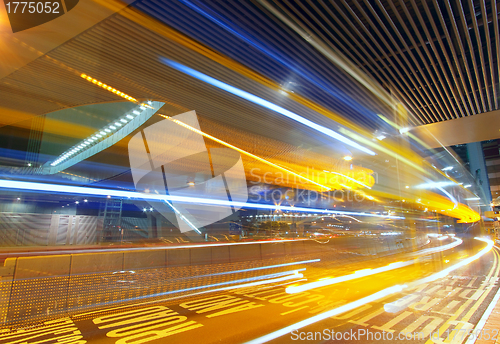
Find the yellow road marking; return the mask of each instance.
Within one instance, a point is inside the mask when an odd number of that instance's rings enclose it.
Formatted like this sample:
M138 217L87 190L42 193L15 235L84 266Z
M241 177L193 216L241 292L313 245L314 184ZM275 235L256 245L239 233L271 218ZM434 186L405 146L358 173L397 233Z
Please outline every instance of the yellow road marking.
M286 315L302 309L308 308L310 306L304 306L302 307L288 311L280 314L281 315Z
M414 314L413 313L413 312L405 311L399 315L388 322L381 326L372 326L372 328L387 332L391 332L392 334L395 330L391 328L409 316Z
M176 334L198 328L204 326L194 321L188 321L188 318L164 306L154 306L146 308L131 310L115 314L107 315L94 319L92 323L97 324L99 329L113 329L105 334L111 338L120 338L114 343L119 344L124 344L129 343L140 344L167 337Z
M68 318L62 318L55 320L46 322L40 327L33 329L22 329L7 333L0 334L0 343L7 343L11 344L20 343L32 344L48 342L72 342L82 344L86 343L86 341L82 340L83 336L72 320Z
M452 325L457 324L456 321L465 310L469 309L470 305L475 300L471 299L468 299L455 313L452 317L447 320L437 331L441 335L446 334L446 330ZM490 278L496 270L496 274L498 274L498 270L497 265L498 261L497 254L494 250L494 264L487 275L486 280ZM472 305L471 310L466 314L468 314L472 311L471 316L475 312L480 305L483 300L478 300ZM454 328L454 330L458 330L465 325L461 320L457 328ZM431 344L437 342L431 339L430 338L425 344ZM484 289L485 285L484 284L477 289ZM452 334L447 340L453 340ZM443 341L440 337L438 341Z

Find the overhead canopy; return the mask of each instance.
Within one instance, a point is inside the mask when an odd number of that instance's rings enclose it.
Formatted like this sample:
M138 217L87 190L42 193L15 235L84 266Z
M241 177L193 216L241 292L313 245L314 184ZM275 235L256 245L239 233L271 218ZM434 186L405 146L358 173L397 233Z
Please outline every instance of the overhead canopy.
M484 141L500 138L500 110L489 112L447 121L434 123L415 127L410 130L411 133L417 136L431 148L435 148L443 146L451 146L460 144Z

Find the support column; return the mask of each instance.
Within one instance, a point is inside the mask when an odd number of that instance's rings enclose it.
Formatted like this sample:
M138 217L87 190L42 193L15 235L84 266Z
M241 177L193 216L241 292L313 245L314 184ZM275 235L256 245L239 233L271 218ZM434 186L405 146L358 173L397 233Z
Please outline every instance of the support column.
M472 143L467 143L467 151L470 164L470 169L471 173L475 179L478 186L484 194L485 200L487 203L485 207L482 207L483 211L487 211L491 210L490 204L492 200L491 193L486 165L482 148L481 142L476 142Z
M59 225L60 215L54 215L56 214L52 215L48 238L47 243L48 246L54 246L56 245L57 235L59 227Z

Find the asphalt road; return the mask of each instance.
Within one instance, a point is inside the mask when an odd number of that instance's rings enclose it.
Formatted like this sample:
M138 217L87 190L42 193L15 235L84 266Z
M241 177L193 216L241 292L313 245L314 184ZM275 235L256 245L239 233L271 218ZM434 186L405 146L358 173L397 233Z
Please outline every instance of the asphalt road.
M0 330L0 343L214 343L237 343L270 341L278 343L288 343L298 341L325 343L333 342L460 343L467 339L466 331L474 328L497 291L500 268L499 255L495 250L439 279L412 284L473 256L487 245L470 238L456 248L421 258L410 265L364 277L292 294L285 291L287 287L350 274L355 271L370 268L380 268L399 260L407 261L411 259L407 254L366 261L358 261L336 266L333 260L322 265L311 263L303 270L296 273L296 278L265 285L250 285L244 288L230 289L178 298L166 298L162 301L150 302L146 299L133 305L111 307L58 319L30 328ZM326 317L321 315L371 296L379 295L376 301L361 303L345 312ZM292 332L276 333L288 326L309 320L309 325ZM381 291L396 286L409 286L386 296L380 295Z

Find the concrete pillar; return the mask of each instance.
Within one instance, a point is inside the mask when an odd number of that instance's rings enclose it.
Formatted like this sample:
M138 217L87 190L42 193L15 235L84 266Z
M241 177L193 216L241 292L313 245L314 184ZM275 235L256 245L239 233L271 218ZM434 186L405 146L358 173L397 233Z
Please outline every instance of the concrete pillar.
M482 207L483 211L487 211L491 210L490 204L492 200L491 193L486 165L482 148L481 142L477 142L473 143L467 143L467 151L470 165L470 169L471 173L476 180L478 186L484 194L484 199L486 202L486 206Z
M57 235L59 227L59 225L60 215L52 215L50 227L49 231L49 235L47 245L51 246L55 246L56 245Z
M73 225L73 217L74 216L70 215L66 234L66 245L69 245L71 242L71 240L73 228L72 223Z
M148 225L148 238L156 238L158 237L157 222L157 218L154 214L150 213L146 213L147 217Z

